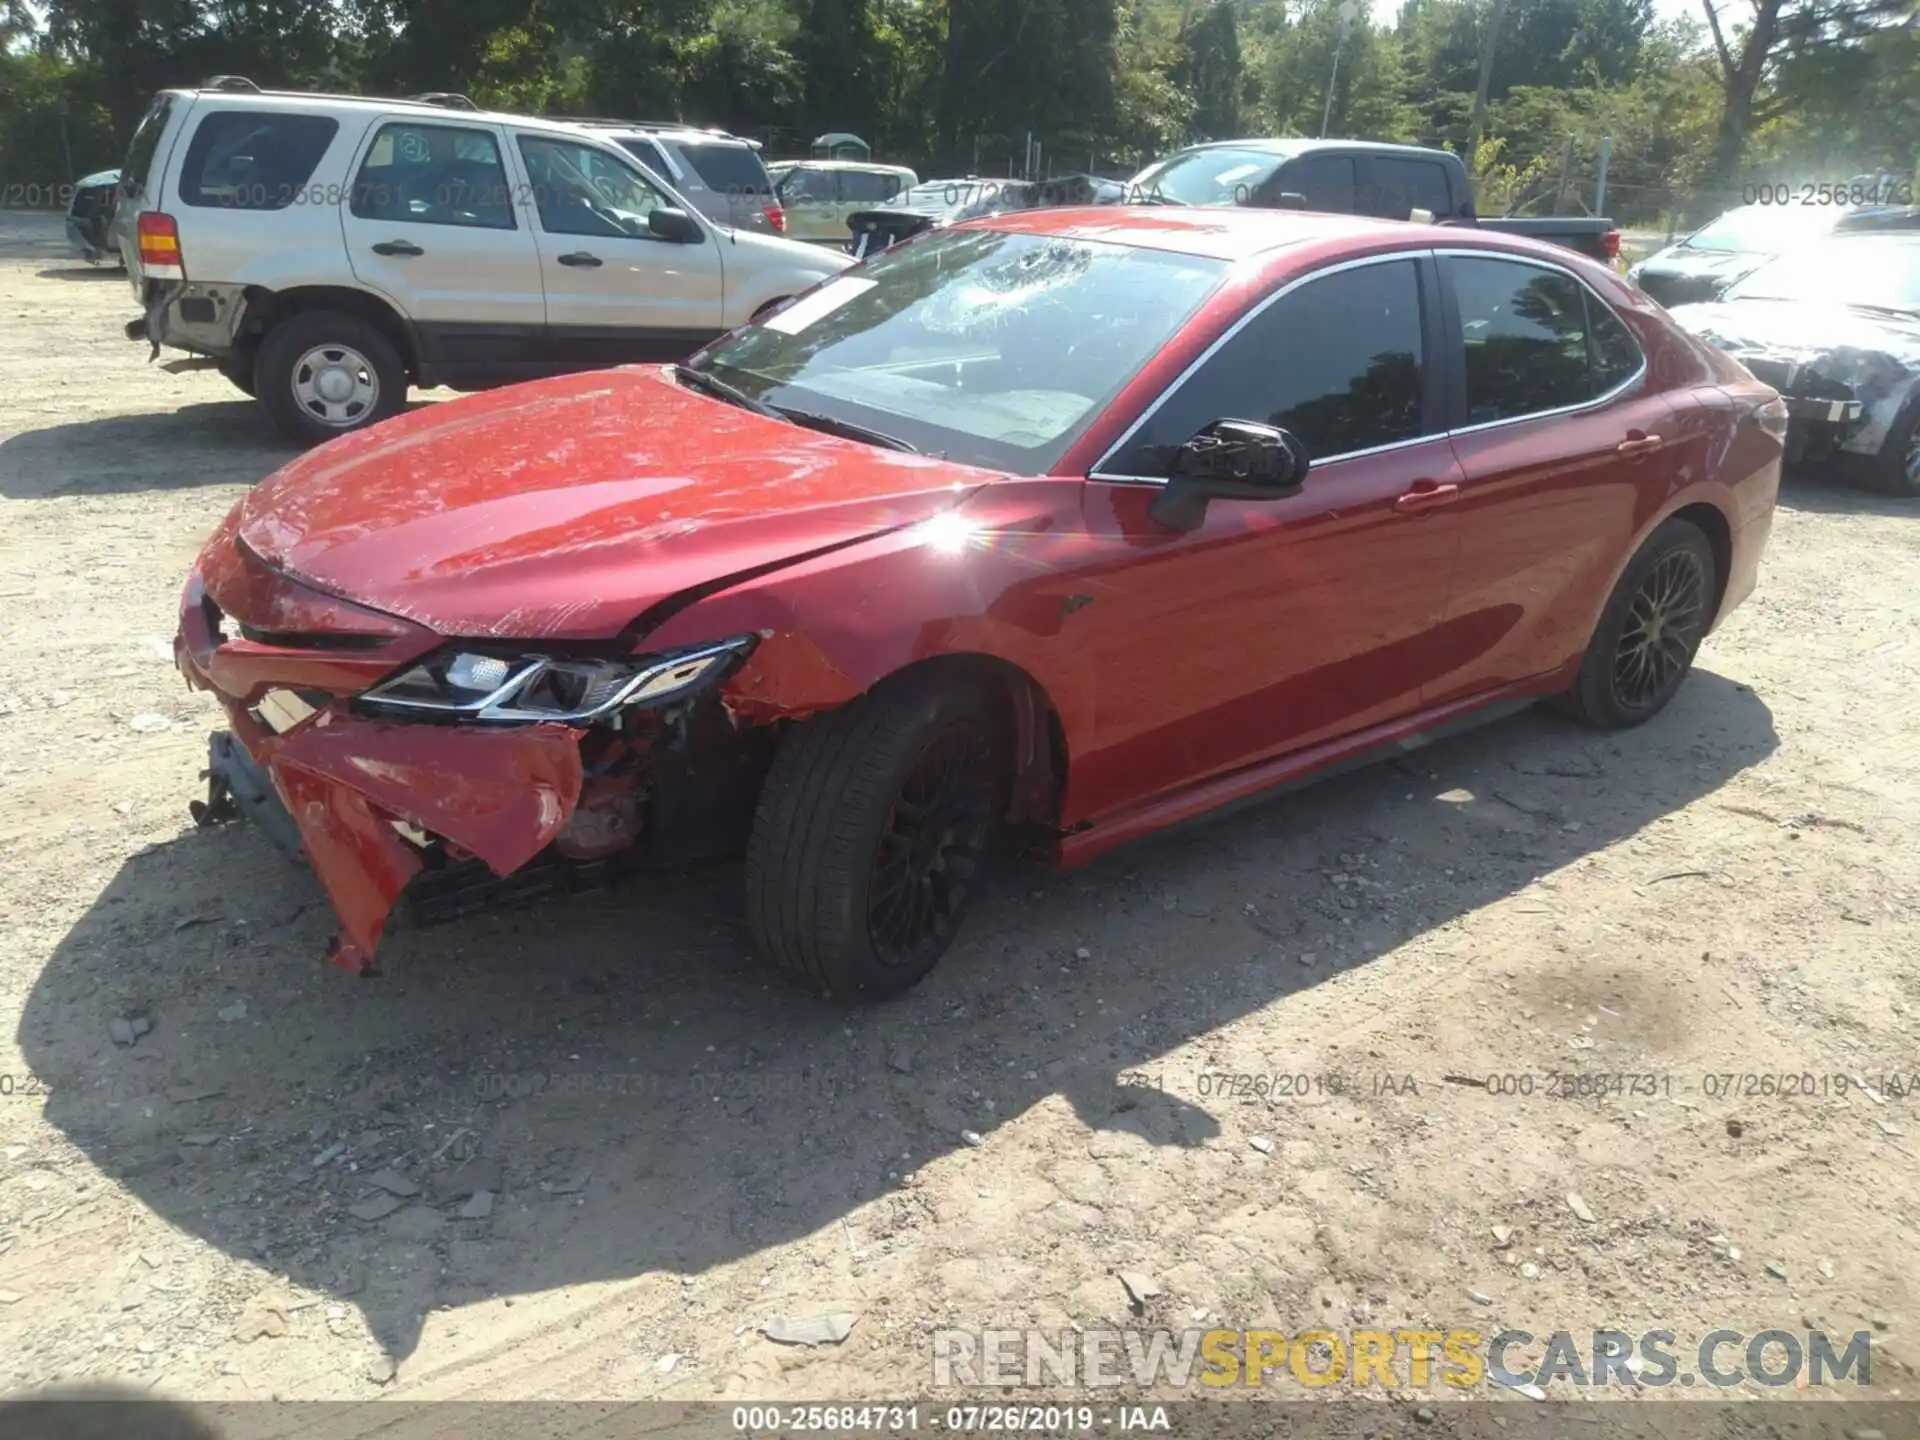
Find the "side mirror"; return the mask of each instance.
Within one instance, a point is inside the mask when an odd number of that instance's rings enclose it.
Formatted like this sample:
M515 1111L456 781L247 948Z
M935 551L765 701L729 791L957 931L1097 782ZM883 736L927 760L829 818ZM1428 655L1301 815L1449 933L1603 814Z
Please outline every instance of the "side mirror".
M1256 422L1223 418L1205 427L1177 449L1168 483L1149 509L1154 521L1185 534L1202 525L1207 504L1214 499L1277 500L1300 492L1311 461L1302 442L1286 430Z
M705 236L698 222L684 210L669 207L653 209L648 215L649 232L656 238L679 244L699 243Z

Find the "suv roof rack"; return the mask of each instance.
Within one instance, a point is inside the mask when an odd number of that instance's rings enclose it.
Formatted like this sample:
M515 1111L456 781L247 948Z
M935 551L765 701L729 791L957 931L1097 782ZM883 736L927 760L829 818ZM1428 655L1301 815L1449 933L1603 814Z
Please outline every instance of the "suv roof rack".
M466 95L456 92L434 91L416 94L404 97L411 101L451 109L476 112L481 108Z
M203 85L202 89L229 92L264 93L259 85L245 76L222 74L210 77Z

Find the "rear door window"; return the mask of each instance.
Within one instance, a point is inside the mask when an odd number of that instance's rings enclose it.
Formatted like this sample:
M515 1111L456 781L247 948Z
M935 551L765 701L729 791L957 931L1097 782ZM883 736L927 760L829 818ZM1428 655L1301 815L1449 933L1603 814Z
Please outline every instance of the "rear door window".
M1608 306L1589 290L1584 295L1587 314L1593 374L1591 388L1596 396L1607 393L1623 385L1639 371L1645 361L1638 343L1626 326Z
M177 97L167 92L162 92L156 96L133 136L124 165L121 181L123 193L131 197L143 197L152 179L150 171L155 159L160 141L175 107Z
M840 174L840 198L848 203L871 204L882 204L893 199L901 191L900 177L888 172L848 171Z
M395 222L512 230L516 228L509 184L495 135L487 130L404 121L383 123L369 148L353 184L349 209L357 217Z
M207 112L198 123L180 170L179 192L186 205L256 211L281 210L294 203L338 132L338 122L330 117L282 111L232 109Z
M1355 189L1355 166L1351 156L1318 155L1304 157L1288 162L1263 189L1261 199L1256 203L1277 204L1282 193L1296 193L1304 196L1307 210L1347 214L1353 213Z
M837 197L836 176L834 172L806 169L791 171L781 184L780 195L784 204L793 205L833 203Z
M708 189L728 195L770 196L772 183L759 156L748 147L736 145L682 143L677 147Z
M1440 164L1429 161L1387 156L1373 156L1368 159L1369 179L1362 196L1361 214L1405 221L1414 209L1424 209L1437 218L1449 216L1452 210L1446 171Z
M1501 259L1451 257L1447 263L1462 325L1469 427L1575 407L1620 387L1642 364L1638 346L1622 322L1570 275L1557 270Z

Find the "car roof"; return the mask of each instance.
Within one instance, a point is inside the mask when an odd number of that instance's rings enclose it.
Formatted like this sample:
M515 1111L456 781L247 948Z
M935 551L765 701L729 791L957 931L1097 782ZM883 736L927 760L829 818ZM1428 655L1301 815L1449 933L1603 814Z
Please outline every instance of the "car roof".
M176 87L166 92L199 100L227 101L239 108L255 110L312 110L318 108L355 113L413 113L424 119L430 116L450 121L464 120L494 124L507 124L574 135L596 134L596 126L563 120L494 110L462 108L418 99L354 96L321 92L234 89L221 87Z
M1276 157L1290 157L1310 151L1329 151L1350 150L1389 155L1399 154L1431 160L1438 154L1446 154L1427 147L1382 142L1294 137L1251 137L1242 139L1211 141L1184 147L1173 154L1184 154L1216 149L1248 151L1270 154Z
M804 166L817 169L856 171L881 171L897 173L913 173L909 167L884 162L870 161L818 160L801 157L776 160L767 162L771 166L787 167Z
M1108 205L1018 210L967 222L966 228L994 228L1169 251L1235 262L1292 246L1344 239L1399 239L1412 244L1452 244L1481 232L1346 215L1241 207L1118 206ZM1524 242L1500 246L1518 253L1538 253L1539 246Z

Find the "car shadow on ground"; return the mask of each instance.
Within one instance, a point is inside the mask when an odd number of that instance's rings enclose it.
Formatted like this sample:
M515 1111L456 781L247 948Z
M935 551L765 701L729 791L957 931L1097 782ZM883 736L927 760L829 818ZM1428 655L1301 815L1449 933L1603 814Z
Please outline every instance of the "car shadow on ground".
M1130 1083L1173 1049L1470 915L1714 792L1777 748L1771 713L1746 687L1699 670L1666 712L1635 732L1600 735L1538 710L1122 852L1071 875L1012 865L929 981L899 1001L853 1011L826 1004L752 959L730 865L389 936L384 977L361 981L318 964L331 923L315 883L244 826L189 833L130 858L57 947L25 1003L18 1039L53 1124L105 1174L182 1232L358 1306L389 1354L410 1355L432 1308L658 1272L692 1275L819 1231L872 1201L868 1229L914 1225L907 1175L1057 1096L1094 1130L1135 1135L1154 1147L1197 1147L1219 1134L1232 1101L1181 1099L1181 1076ZM1267 1069L1294 1071L1329 1060L1296 1054L1265 1057ZM130 1046L109 1031L136 1017L153 1027Z
M1797 468L1784 477L1778 503L1785 508L1806 513L1920 518L1920 497L1898 496L1862 486L1855 475L1842 468L1829 466Z
M301 453L298 448L280 437L255 403L236 393L234 401L190 404L171 411L112 416L22 432L0 441L0 495L16 499L254 483Z
M58 281L77 282L98 282L110 280L125 284L129 283L126 270L104 266L92 266L81 262L70 266L39 270L35 278Z
M236 393L232 401L189 404L170 411L117 415L25 432L0 440L0 495L16 499L254 483L301 455L304 448L281 437L257 403ZM414 397L405 414L439 402ZM155 464L155 456L180 456L177 465Z

